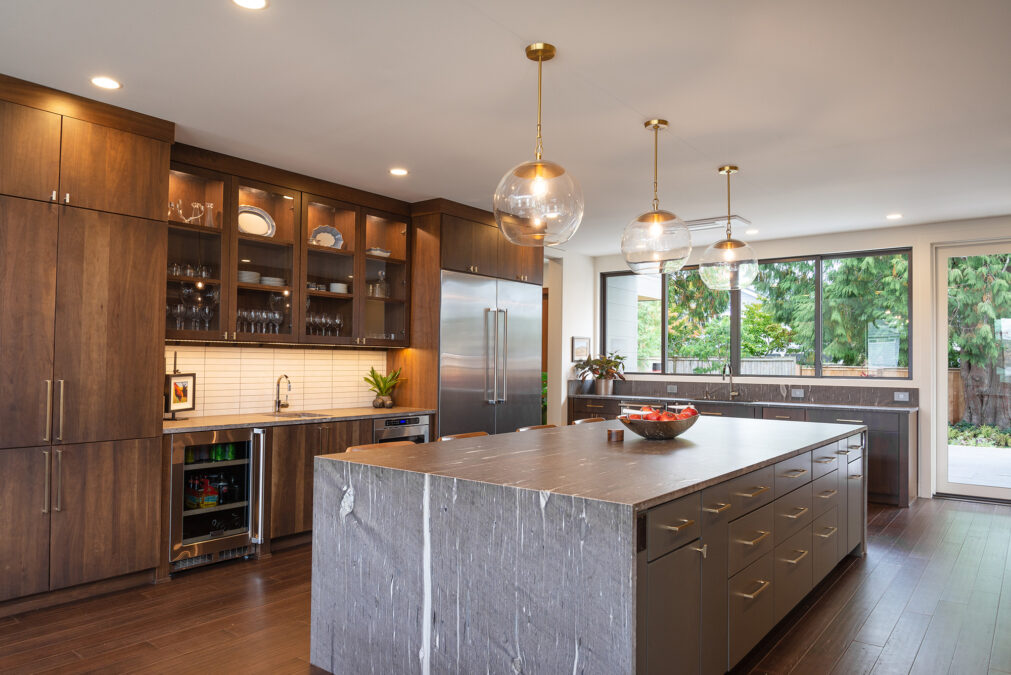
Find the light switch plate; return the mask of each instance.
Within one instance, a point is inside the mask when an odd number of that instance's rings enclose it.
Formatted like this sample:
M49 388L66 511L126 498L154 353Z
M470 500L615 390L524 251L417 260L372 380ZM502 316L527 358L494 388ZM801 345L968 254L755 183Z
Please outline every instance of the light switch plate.
M804 390L802 389L791 389L791 397L794 398L804 398Z
M677 393L679 387L675 384L670 384L666 385L667 394L668 393L672 394Z
M893 395L893 400L897 402L909 402L909 391L896 391Z

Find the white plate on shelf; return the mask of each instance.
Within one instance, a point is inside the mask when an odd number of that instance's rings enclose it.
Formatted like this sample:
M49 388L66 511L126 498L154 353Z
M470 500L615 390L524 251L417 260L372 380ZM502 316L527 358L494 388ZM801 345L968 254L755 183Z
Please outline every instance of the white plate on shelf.
M337 249L341 249L343 245L343 236L337 229L331 226L319 226L312 231L311 236L311 243L318 246L323 246Z
M238 281L244 283L259 283L261 279L261 275L257 272L253 271L244 271L240 270L237 275Z
M373 247L366 250L366 254L382 257L390 257L391 251L377 247Z
M238 208L238 229L240 233L271 237L276 233L276 227L271 215L261 208L249 205L240 205Z
M269 277L261 277L260 282L261 284L271 286L285 286L285 280L281 278Z

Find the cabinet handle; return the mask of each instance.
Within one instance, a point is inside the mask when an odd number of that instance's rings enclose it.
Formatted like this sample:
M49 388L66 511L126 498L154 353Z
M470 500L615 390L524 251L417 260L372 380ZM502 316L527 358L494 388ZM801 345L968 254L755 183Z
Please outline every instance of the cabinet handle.
M679 525L666 525L666 524L659 526L663 529L671 531L677 534L683 530L695 524L695 520L685 519L682 518Z
M723 416L723 412L701 412L702 415L719 416Z
M64 198L64 202L65 204L69 204L70 202L70 193L66 193Z
M46 404L45 423L42 441L50 441L50 432L52 425L52 380L48 379L45 381L47 390L46 395Z
M783 516L790 519L797 519L803 516L810 508L802 506L796 506L798 507L793 507L795 512L792 514L784 513Z
M826 529L830 530L826 533L815 532L815 536L822 538L827 539L833 536L838 530L838 528L834 526L830 526Z
M771 585L771 582L766 580L760 580L754 580L761 585L753 592L749 594L749 593L738 592L737 595L744 598L749 599L755 599Z
M864 475L860 474L854 474L849 476L849 479L862 479ZM853 462L856 463L856 461Z
M828 464L836 462L836 457L826 457L824 458L812 460L816 463L823 464Z
M859 449L863 447L862 444L853 444L846 446L851 449Z
M708 546L709 545L705 544L700 547L691 547L692 550L698 552L702 555L703 559L707 559Z
M834 496L839 492L835 489L831 489L823 492L817 495L820 498L824 499L828 499Z
M752 498L757 496L771 489L769 486L758 486L753 488L752 487L752 492L748 493L744 492L735 493L739 496L748 498Z
M838 450L836 451L838 455L848 455L852 453L848 450Z
M226 332L224 332L223 339L225 340L229 340L229 334L226 330Z
M751 540L737 540L737 544L738 543L749 546L755 546L769 536L771 533L770 531L756 530L760 533L759 536Z
M53 511L60 512L62 509L62 463L63 452L60 448L56 450L57 469L56 473L57 477L56 496L56 504Z
M598 404L587 403L586 402L585 407L590 408L602 408L605 406Z
M798 556L792 559L785 558L781 558L781 561L793 565L797 564L806 557L810 552L806 550L796 549L793 551L800 554Z
M44 492L44 504L42 510L42 514L47 514L50 512L51 492L51 476L52 462L51 455L49 450L44 450L45 471Z
M478 273L479 267L475 265L473 268L474 273Z
M799 469L792 469L782 474L783 477L790 478L798 478L807 473L808 473L808 469L797 468Z
M788 420L792 418L788 415L775 415L775 419Z
M62 380L58 380L59 388L59 418L57 440L63 441L64 419L64 397L65 381L61 379Z
M51 196L51 201L56 202L58 198L57 194L57 190L53 190Z
M849 419L837 418L836 421L838 422L847 423L862 424L864 420L856 419Z
M717 503L716 507L703 507L702 511L709 513L718 514L723 512L731 508L731 503Z

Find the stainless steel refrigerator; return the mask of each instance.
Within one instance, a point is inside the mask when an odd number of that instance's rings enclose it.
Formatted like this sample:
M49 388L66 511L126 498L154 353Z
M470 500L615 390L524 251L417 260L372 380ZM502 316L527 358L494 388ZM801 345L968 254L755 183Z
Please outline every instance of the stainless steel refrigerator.
M541 287L537 285L500 280L448 271L442 271L442 286L440 340L440 384L439 407L440 435L480 431L491 433L514 432L518 427L539 424L541 419Z

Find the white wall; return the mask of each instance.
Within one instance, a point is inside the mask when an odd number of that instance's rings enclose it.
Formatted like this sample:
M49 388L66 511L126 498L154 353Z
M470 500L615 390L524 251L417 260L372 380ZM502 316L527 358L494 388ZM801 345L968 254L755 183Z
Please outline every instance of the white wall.
M913 291L911 339L913 377L909 385L920 389L919 438L923 440L919 448L919 494L928 498L934 490L934 454L932 450L937 439L934 416L936 387L933 369L934 359L935 284L934 248L945 244L990 241L998 239L1011 239L1011 215L999 217L898 227L843 233L751 242L759 258L765 258L834 253L901 247L912 247L912 285ZM599 308L600 292L600 273L628 269L620 255L594 258L593 277L595 306ZM816 380L820 384L835 384L851 386L901 386L901 381L876 381L863 378L832 378ZM783 384L785 378L741 376L739 380L747 382ZM599 315L594 322L594 345L600 339ZM695 263L705 246L694 251L689 264ZM719 376L695 376L701 381L718 381ZM640 375L629 379L650 379L669 376ZM810 384L815 381L809 378L801 381Z
M549 292L548 387L548 401L547 422L561 426L565 422L567 403L567 381L573 377L571 353L571 337L591 337L591 351L596 352L600 347L594 329L599 311L595 298L593 259L576 253L555 249L546 249L545 285Z

